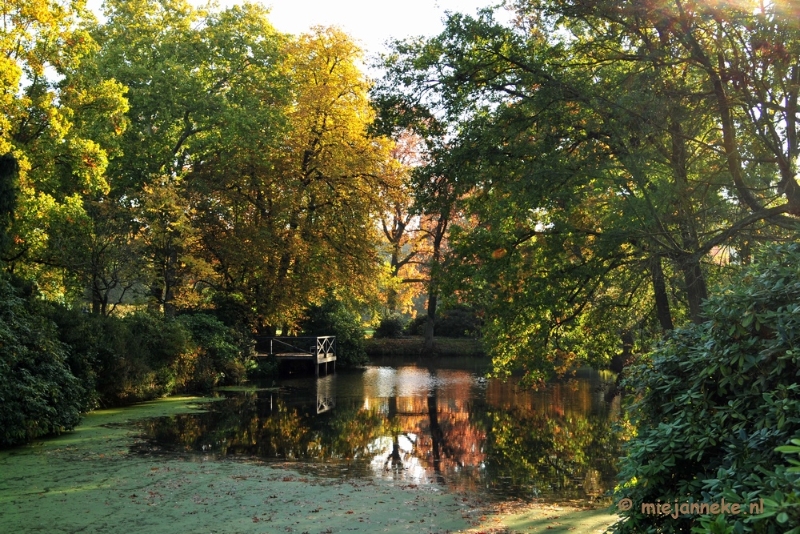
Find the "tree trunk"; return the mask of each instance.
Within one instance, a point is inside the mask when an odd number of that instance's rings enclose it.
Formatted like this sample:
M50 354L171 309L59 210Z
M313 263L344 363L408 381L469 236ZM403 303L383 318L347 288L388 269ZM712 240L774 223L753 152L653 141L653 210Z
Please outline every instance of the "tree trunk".
M388 313L392 314L396 313L398 305L398 293L393 286L388 288L386 300ZM399 272L400 266L399 267L400 255L399 244L393 244L390 266L392 277L397 277Z
M427 319L425 329L423 352L426 355L432 355L434 352L434 340L435 320L438 295L433 283L432 282L430 287L427 308Z
M678 264L684 276L685 290L690 310L691 320L696 323L702 322L702 303L708 296L706 283L699 256L696 252L700 249L698 236L695 225L695 215L690 196L691 194L688 178L687 166L689 157L686 145L686 137L677 118L673 116L670 120L669 127L672 143L671 163L678 196L678 213L677 222L680 230L683 252L678 255Z
M440 261L441 255L441 247L449 220L449 210L446 210L441 213L433 235L433 246L431 264L431 269L428 295L427 320L425 331L425 339L423 349L425 355L434 355L434 338L435 320L438 297L438 283L436 270Z
M666 332L674 329L664 277L661 260L657 255L650 260L650 269L656 308L656 314L662 329Z
M704 274L698 257L694 254L679 258L678 262L683 273L685 285L685 290L689 306L690 317L693 323L699 324L704 321L702 310L702 304L708 297L708 292Z

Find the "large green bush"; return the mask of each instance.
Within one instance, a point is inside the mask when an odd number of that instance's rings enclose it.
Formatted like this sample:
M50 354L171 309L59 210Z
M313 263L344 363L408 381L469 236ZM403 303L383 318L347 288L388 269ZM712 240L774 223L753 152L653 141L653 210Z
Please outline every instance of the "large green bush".
M616 532L726 532L800 533L800 474L789 470L789 459L782 455L791 440L800 436L800 244L775 245L762 251L758 261L745 271L740 281L711 298L705 305L706 322L676 330L646 361L633 368L625 383L634 390L633 418L638 434L628 445L621 472L622 482L614 500L631 499L633 505L616 528ZM701 501L718 504L724 498L727 503L741 503L749 513L749 504L764 499L764 514L683 515L676 517L644 513L642 503Z
M102 342L102 334L104 330L102 323L109 318L86 313L57 304L42 302L40 312L56 325L59 340L67 346L67 362L73 375L79 380L85 390L85 394L82 400L82 411L86 412L98 407L102 402L97 390L98 382L98 367L97 348Z
M336 335L337 357L337 364L347 367L360 366L369 362L364 346L364 334L359 315L351 310L342 302L330 296L319 306L315 306L309 309L306 318L301 327L305 335L323 336Z
M405 325L402 316L398 314L392 314L382 318L378 326L375 330L373 336L375 338L386 338L395 339L404 337L405 331Z
M226 325L212 315L199 313L183 315L178 318L179 323L188 330L196 349L196 357L191 375L189 387L196 391L207 391L218 385L228 385L240 383L246 377L246 365L251 355L251 345L250 340Z
M57 323L60 338L69 348L68 362L74 373L92 394L88 395L85 410L100 405L107 406L124 404L179 392L205 392L218 385L239 383L245 377L245 365L249 352L249 340L223 324L213 316L199 313L183 315L174 320L145 312L138 312L121 318L89 314L58 306L50 306L49 316Z
M139 312L120 318L110 317L90 319L96 330L96 356L97 390L104 405L117 405L150 399L184 390L190 378L191 369L187 364L191 357L191 336L185 327L178 322L145 312Z
M55 327L52 322L32 311L36 306L31 300L21 298L18 290L4 279L0 278L0 447L23 443L40 436L60 433L73 428L79 421L85 390L71 372L67 363L66 347L58 340Z
M178 363L182 356L190 352L190 334L180 323L165 321L162 317L144 312L138 312L124 317L108 316L86 313L76 309L53 304L43 307L49 318L53 320L58 328L59 339L68 346L68 362L74 374L86 388L94 392L95 405L106 406L123 404L153 398L174 392L184 381L179 376Z
M435 326L435 336L439 337L460 338L474 338L479 336L482 326L482 322L475 312L473 308L463 305L456 305L437 312ZM423 314L418 316L407 325L406 332L411 335L424 335L427 321L427 315Z

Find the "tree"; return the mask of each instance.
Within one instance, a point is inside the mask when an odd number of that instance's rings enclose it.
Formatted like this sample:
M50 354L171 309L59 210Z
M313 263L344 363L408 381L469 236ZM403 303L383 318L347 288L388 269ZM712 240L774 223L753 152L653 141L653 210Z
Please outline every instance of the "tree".
M447 177L436 173L425 178L426 173L421 173L424 190L426 197L423 201L427 215L428 223L424 227L430 241L431 250L428 268L428 279L427 319L424 334L423 352L427 354L434 354L434 340L436 315L440 292L441 265L448 227L453 217L455 194Z
M3 29L0 33L0 86L3 95L0 99L0 154L9 154L17 160L19 168L16 214L11 230L12 242L4 254L9 269L28 276L39 275L42 288L58 294L74 289L74 277L67 271L78 260L74 255L83 247L78 246L59 251L59 219L85 216L83 203L105 193L109 187L105 173L109 159L118 147L118 136L125 127L124 113L127 109L123 87L113 80L99 76L92 66L98 46L89 33L93 20L80 2L64 5L58 2L40 2L34 8L28 2L5 3L2 15Z
M456 262L449 278L476 301L489 300L487 335L497 364L502 370L523 362L531 379L541 378L551 364L578 357L607 359L633 331L642 342L671 327L684 313L695 322L702 322L701 303L707 297L709 252L762 232L763 222L782 222L775 215L790 212L790 204L754 210L735 192L737 179L721 150L726 138L717 132L719 104L695 90L709 75L672 56L670 46L677 46L629 6L630 12L605 4L597 9L581 4L520 2L516 27L498 25L487 11L476 18L452 14L442 35L426 41L396 44L396 53L386 59L389 70L383 101L404 103L400 109L438 118L449 135L449 149L438 154L440 164L453 168L447 179L462 190L460 206L479 220L474 230L453 229ZM766 205L778 184L769 185L775 159L762 161L754 154L740 172L749 180L748 191ZM742 133L742 142L757 145L758 134Z
M166 0L162 2L108 2L106 14L109 20L97 34L103 46L100 69L129 87L131 127L125 135L123 155L116 160L110 171L117 181L108 201L130 213L132 244L150 262L146 280L153 301L167 316L173 313L177 304L190 304L200 284L216 285L193 210L197 205L196 194L204 187L193 182L232 171L229 161L237 154L273 146L283 129L288 82L282 67L284 40L267 21L265 10L250 4L213 13L195 10L183 2Z
M422 164L422 140L409 131L398 133L392 157L401 165L402 179L399 187L386 191L390 206L390 211L383 213L380 218L382 232L388 247L389 265L388 278L385 283L387 317L391 318L401 308L407 312L413 299L419 292L418 285L424 281L418 267L423 263L426 245L425 233L420 225L421 219L414 206L415 202L414 190L411 180L413 168Z
M397 88L402 86L394 76L400 76L399 70L382 81L373 90L374 104L379 113L376 130L399 139L413 135L419 147L416 165L412 168L410 186L413 192L413 212L417 215L419 222L418 234L425 246L413 254L422 274L421 278L411 278L410 282L422 282L426 284L427 298L423 352L429 355L435 354L434 341L436 314L441 289L442 265L447 247L448 230L452 221L460 216L456 204L464 194L464 189L455 176L459 163L448 155L452 148L446 122L435 116L429 104L418 101L416 94L397 94Z
M309 304L319 303L329 289L348 285L354 294L366 298L374 284L379 266L376 216L385 210L386 196L381 193L396 186L396 169L391 157L389 140L368 133L374 116L367 98L367 83L356 65L360 52L347 35L335 29L316 28L313 33L285 43L285 67L291 78L292 98L285 108L287 127L279 143L271 144L254 136L243 131L240 146L192 174L196 228L200 229L206 257L220 276L220 289L241 295L257 312L259 327L268 330L295 325Z

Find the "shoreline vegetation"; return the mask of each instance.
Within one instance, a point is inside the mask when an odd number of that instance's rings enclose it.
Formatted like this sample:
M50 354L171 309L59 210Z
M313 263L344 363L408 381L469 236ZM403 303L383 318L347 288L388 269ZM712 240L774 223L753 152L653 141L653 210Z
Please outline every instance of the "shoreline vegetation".
M424 353L424 336L408 336L400 338L369 338L365 340L364 347L367 354L371 359L383 357L395 356L400 357L419 356ZM434 338L434 355L440 357L465 357L488 358L484 350L479 339L469 338L459 338L438 337Z
M145 402L118 409L97 410L87 415L73 432L0 451L0 469L4 474L0 490L0 503L4 511L0 523L3 531L16 532L46 529L51 532L97 531L162 533L179 531L242 532L312 531L335 532L345 530L357 532L420 530L427 532L601 532L617 519L605 508L588 508L574 504L528 503L520 501L489 502L475 497L407 485L356 479L332 479L297 473L290 462L269 463L216 458L211 455L142 455L129 451L136 438L135 421L153 417L175 415L201 409L214 398L181 396ZM58 512L65 509L74 510L67 517ZM60 517L58 524L53 525L53 517Z

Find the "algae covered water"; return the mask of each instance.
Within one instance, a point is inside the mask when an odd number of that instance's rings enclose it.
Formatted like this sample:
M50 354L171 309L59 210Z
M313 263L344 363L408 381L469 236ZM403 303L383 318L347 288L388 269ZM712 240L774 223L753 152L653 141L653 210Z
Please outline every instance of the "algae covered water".
M217 392L224 399L209 405L208 410L143 420L137 423L139 435L130 452L140 455L191 458L226 458L282 464L307 475L331 479L347 478L367 483L382 481L408 487L422 487L501 498L512 497L558 501L593 501L614 487L620 436L615 423L619 412L619 403L605 403L603 394L611 377L595 371L583 370L573 379L533 393L510 382L482 378L480 370L398 364L369 367L358 372L340 372L319 378L298 376L255 387Z
M87 415L81 425L71 433L0 452L0 532L57 534L90 533L117 534L167 534L197 532L224 534L260 534L316 532L398 532L451 533L477 525L484 511L479 502L464 495L378 481L344 477L339 479L299 475L290 465L266 464L253 457L217 458L199 454L154 457L130 452L138 431L130 426L138 421L180 417L187 413L195 413L214 403L207 399L169 398L115 410L100 410Z
M568 502L593 500L612 485L619 438L613 424L619 409L602 401L603 375L585 372L575 379L535 393L516 388L513 384L481 379L480 372L462 368L425 368L412 365L386 365L320 378L290 378L264 388L252 387L222 392L215 398L168 398L120 409L100 410L87 415L75 431L24 446L0 451L0 532L53 534L83 532L164 534L178 532L242 533L309 532L416 532L440 534L483 528L496 532L502 521L529 532L530 528L600 532L617 519L612 512L563 506ZM538 500L520 516L503 519L504 509Z

